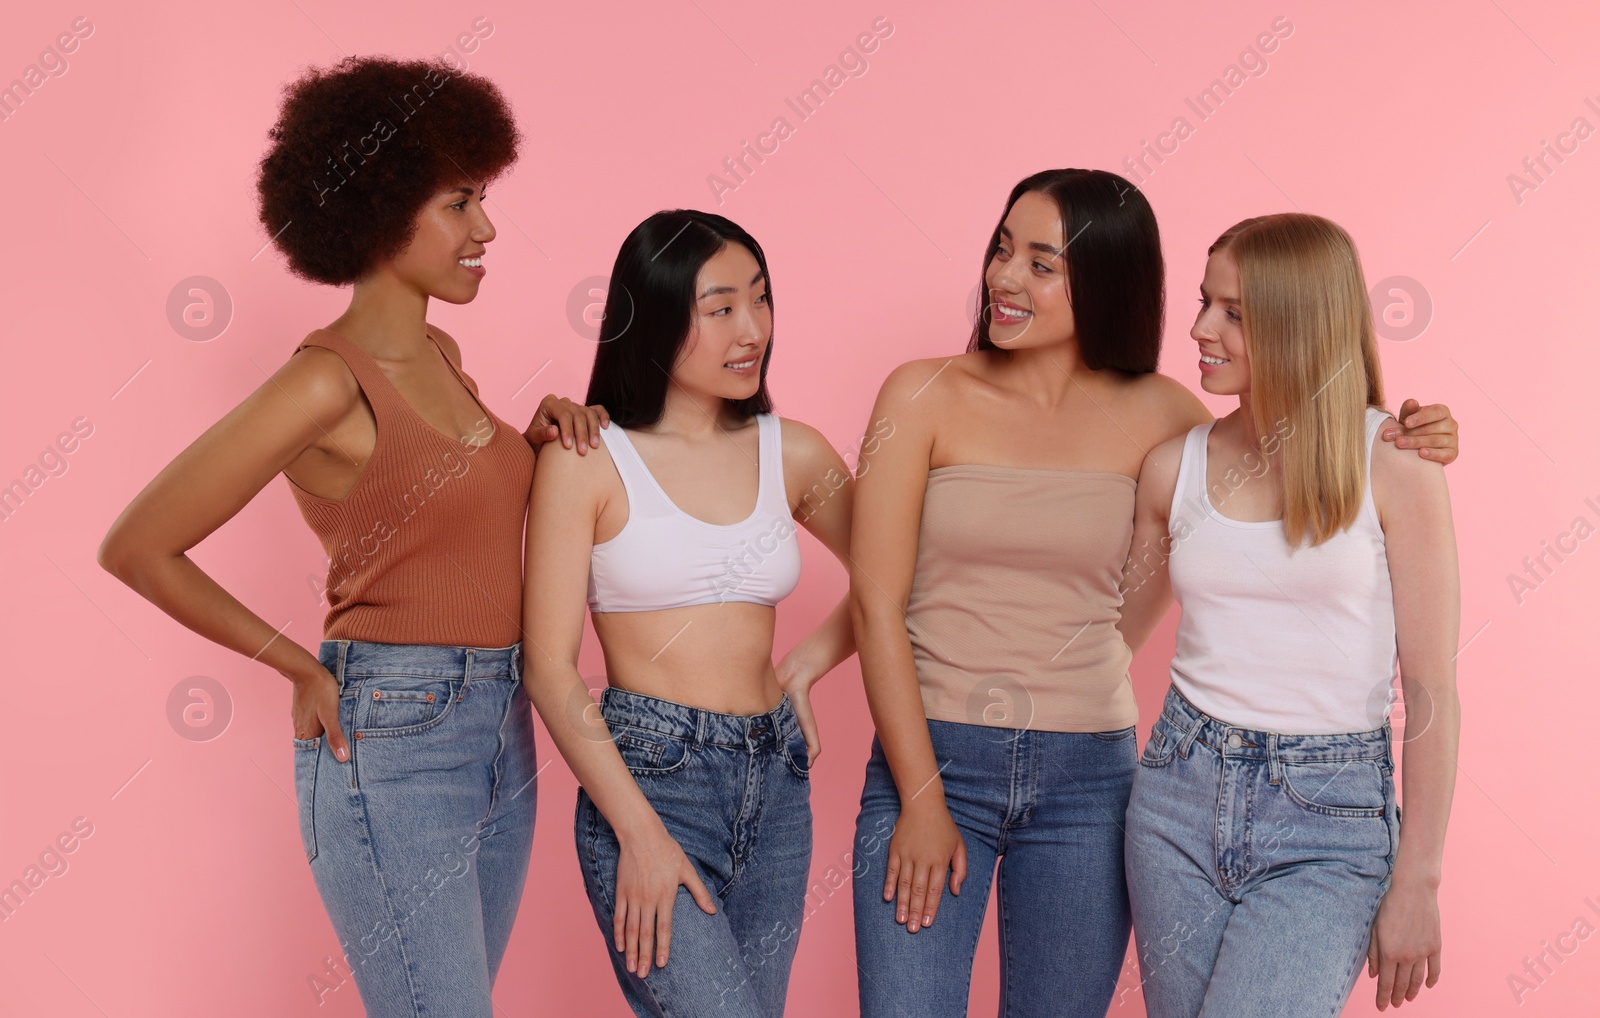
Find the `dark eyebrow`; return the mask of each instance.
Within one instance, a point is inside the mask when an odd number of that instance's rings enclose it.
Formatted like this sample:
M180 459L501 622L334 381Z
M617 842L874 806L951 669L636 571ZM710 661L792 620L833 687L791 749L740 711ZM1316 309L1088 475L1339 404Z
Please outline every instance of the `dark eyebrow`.
M1031 242L1028 246L1030 250L1048 254L1055 258L1061 257L1062 250L1051 245L1038 242ZM1007 239L1014 239L1007 227L1001 224L1000 231Z
M726 286L713 286L707 288L697 299L702 300L713 296L738 292L735 288ZM750 280L750 286L754 286L764 278L764 272L758 271L756 275Z

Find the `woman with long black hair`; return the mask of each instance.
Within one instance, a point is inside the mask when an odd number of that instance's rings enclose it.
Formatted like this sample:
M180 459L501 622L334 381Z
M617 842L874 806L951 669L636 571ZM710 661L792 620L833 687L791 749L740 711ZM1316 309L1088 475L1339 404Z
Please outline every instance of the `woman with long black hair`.
M855 651L845 600L774 666L775 605L795 588L800 570L797 523L843 560L848 543L853 480L840 457L816 429L774 415L765 380L774 348L771 281L763 249L748 233L724 217L687 209L653 214L626 237L613 268L588 396L612 415L600 448L583 458L557 450L540 458L528 521L525 674L529 694L580 784L574 830L585 886L626 1000L637 1016L781 1016L804 908L811 850L810 769L821 750L810 704L810 686ZM597 712L577 668L586 605L604 653L607 683Z

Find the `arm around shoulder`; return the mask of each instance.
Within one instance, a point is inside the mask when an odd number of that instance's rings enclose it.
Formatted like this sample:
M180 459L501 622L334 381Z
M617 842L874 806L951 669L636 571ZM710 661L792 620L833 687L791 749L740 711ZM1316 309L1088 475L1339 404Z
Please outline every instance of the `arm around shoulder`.
M1171 603L1171 587L1168 563L1176 541L1183 535L1174 532L1169 516L1185 441L1183 434L1163 442L1150 451L1142 465L1136 491L1134 529L1123 571L1121 616L1118 627L1130 649L1137 654L1166 613Z

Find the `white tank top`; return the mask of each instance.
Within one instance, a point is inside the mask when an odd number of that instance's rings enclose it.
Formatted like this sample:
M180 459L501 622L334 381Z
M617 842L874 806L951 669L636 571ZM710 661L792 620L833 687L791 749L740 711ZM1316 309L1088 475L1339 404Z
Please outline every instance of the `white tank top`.
M599 432L622 480L628 502L628 518L620 534L593 547L588 588L588 604L593 612L649 611L734 600L773 606L796 587L801 569L796 527L788 505L783 470L780 420L771 414L759 414L758 492L755 507L746 520L726 525L708 523L682 511L670 499L643 462L624 429L615 425Z
M1392 590L1383 535L1371 492L1371 448L1380 426L1390 415L1371 406L1366 410L1367 484L1359 514L1351 526L1318 546L1289 547L1281 521L1245 522L1224 517L1207 493L1207 440L1214 422L1192 428L1186 438L1168 524L1173 544L1168 566L1174 595L1182 610L1170 678L1179 692L1203 712L1234 726L1269 732L1316 735L1366 731L1381 727L1388 716L1397 657ZM1233 474L1216 486L1266 483L1244 474Z

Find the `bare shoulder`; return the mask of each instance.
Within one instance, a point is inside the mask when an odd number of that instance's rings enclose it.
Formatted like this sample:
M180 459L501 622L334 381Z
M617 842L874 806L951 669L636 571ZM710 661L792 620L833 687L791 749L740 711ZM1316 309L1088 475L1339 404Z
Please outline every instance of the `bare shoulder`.
M903 363L890 372L882 385L874 406L874 429L882 422L891 422L897 432L908 428L910 433L926 435L930 440L938 422L957 414L956 407L967 403L978 390L991 384L980 375L980 365L973 359L981 355L963 354L914 360Z
M462 369L462 358L459 344L447 332L429 322L427 328L438 341L441 348L457 369Z
M819 477L834 469L844 469L843 459L827 438L818 429L797 420L779 417L784 464L787 474L808 478Z
M826 459L834 451L832 445L818 429L797 420L775 416L779 422L781 438L786 460L791 456L802 462L811 462Z
M1194 393L1186 386L1170 376L1157 371L1121 377L1119 383L1140 414L1159 423L1164 434L1186 433L1188 429L1212 419L1212 415Z
M892 370L880 389L880 402L891 403L910 408L918 400L929 398L925 406L930 405L942 396L947 398L962 385L976 379L968 353L951 356L918 359L903 363Z
M281 393L313 419L325 426L343 419L362 399L360 386L354 374L340 355L324 347L308 346L297 350L263 387L268 394Z
M1436 497L1447 490L1444 465L1417 455L1416 450L1399 448L1393 443L1374 438L1371 453L1371 484L1374 501L1381 511L1387 506L1414 505L1420 500ZM1386 416L1379 429L1398 424L1392 416Z
M557 485L563 489L603 491L614 481L620 489L620 479L607 442L608 433L616 431L618 426L614 424L610 428L600 430L600 446L580 455L576 447L568 448L558 441L546 442L537 453L535 463L535 490L539 491L540 485Z
M1160 442L1148 452L1141 467L1137 485L1137 496L1140 504L1148 504L1160 517L1165 517L1175 491L1187 432Z

